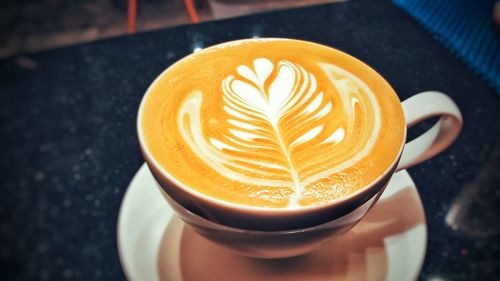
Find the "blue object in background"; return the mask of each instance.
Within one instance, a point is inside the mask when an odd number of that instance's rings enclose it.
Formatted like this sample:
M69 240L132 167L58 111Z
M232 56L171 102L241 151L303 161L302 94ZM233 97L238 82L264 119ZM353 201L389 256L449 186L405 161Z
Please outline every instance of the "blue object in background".
M482 0L478 1L470 0L394 0L394 3L414 17L426 28L441 42L455 53L483 77L494 87L497 93L500 93L500 27L496 26L493 17L493 10L496 0Z

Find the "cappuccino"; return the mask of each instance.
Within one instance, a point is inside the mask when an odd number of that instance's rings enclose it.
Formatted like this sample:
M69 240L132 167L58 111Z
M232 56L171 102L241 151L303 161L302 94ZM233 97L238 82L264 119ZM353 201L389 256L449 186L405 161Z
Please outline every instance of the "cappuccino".
M404 141L406 126L399 99L387 82L366 64L342 52L322 45L292 39L251 39L231 42L204 49L177 62L162 73L149 89L150 93L144 101L140 121L145 144L154 159L168 175L194 192L235 205L268 208L299 208L303 206L319 205L347 196L377 180L396 161Z

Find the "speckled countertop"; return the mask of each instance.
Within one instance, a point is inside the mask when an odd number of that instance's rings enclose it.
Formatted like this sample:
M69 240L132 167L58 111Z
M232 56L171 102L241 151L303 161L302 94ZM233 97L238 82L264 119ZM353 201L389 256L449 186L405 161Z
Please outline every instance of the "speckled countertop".
M127 185L142 162L135 133L135 118L139 102L146 88L162 70L197 47L202 47L229 40L256 36L298 38L326 44L346 51L373 66L391 83L402 99L424 90L434 89L448 93L461 108L465 122L462 134L454 145L441 155L409 170L420 191L428 222L429 236L428 250L421 276L421 280L494 280L500 275L500 168L500 96L437 42L407 15L387 1L348 1L350 2L276 12L126 36L27 56L19 56L0 61L0 148L1 152L0 171L0 270L3 280L124 280L116 245L116 227L118 210ZM410 131L410 136L422 131L428 124Z

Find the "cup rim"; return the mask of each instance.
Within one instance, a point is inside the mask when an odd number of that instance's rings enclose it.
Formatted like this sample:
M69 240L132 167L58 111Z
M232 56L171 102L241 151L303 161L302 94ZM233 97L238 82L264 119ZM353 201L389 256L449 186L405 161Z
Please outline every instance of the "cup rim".
M161 72L149 86L141 100L137 115L137 132L140 146L147 164L152 165L169 181L177 188L181 189L198 200L229 209L239 210L245 212L252 212L264 215L291 214L309 212L340 205L357 197L369 191L376 186L393 171L398 163L403 151L406 142L407 132L406 123L403 128L403 137L398 152L393 160L380 175L368 184L345 196L317 204L304 206L298 206L282 208L244 205L233 203L209 196L186 185L172 175L160 165L148 148L143 134L142 117L146 101L151 93L153 88L171 67L191 57L192 53L176 61ZM251 38L228 41L206 47L202 51L226 45L235 44L248 41L295 41L322 46L340 52L361 63L376 73L393 91L400 102L401 107L401 101L389 82L377 71L366 63L343 51L329 46L309 41L289 38L265 37L260 38Z
M176 212L180 213L179 216L185 223L189 225L205 227L210 229L242 234L261 235L281 235L299 233L321 230L328 227L342 217L336 218L311 226L288 229L276 230L264 230L243 228L224 224L210 220L200 215L193 212L181 205L158 185L157 187L164 196L168 197L167 202L174 205L173 208ZM189 220L183 220L185 215Z

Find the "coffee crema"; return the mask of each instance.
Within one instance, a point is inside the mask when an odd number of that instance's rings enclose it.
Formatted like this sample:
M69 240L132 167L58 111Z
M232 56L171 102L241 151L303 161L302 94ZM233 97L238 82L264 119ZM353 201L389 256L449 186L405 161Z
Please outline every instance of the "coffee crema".
M179 61L163 72L150 88L142 108L141 123L145 143L152 156L168 174L194 191L230 203L256 207L289 208L320 204L346 196L376 180L394 163L402 147L405 134L405 122L399 99L386 81L378 74L362 62L342 52L318 44L288 39L251 39L231 42L204 49Z

